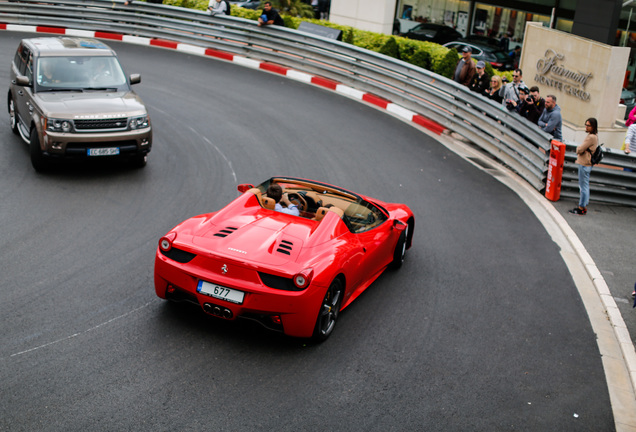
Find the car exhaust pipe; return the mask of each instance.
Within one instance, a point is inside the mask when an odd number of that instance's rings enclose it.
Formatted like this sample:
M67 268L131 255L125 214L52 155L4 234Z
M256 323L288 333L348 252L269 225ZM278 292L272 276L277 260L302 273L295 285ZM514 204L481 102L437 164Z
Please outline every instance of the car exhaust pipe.
M234 316L231 310L227 308L224 308L220 306L208 303L205 303L203 306L204 311L212 315L226 319L230 319Z

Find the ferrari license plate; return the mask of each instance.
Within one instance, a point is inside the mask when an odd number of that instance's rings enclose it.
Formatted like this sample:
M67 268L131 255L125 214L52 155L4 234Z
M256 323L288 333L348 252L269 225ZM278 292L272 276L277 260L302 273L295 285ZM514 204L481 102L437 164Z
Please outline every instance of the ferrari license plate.
M238 304L242 304L244 299L244 292L237 290L225 287L204 281L200 280L197 287L197 292L216 298L228 301L234 303Z
M112 147L114 148L91 148L87 149L87 155L90 156L106 156L119 155L120 151L120 149L116 147Z

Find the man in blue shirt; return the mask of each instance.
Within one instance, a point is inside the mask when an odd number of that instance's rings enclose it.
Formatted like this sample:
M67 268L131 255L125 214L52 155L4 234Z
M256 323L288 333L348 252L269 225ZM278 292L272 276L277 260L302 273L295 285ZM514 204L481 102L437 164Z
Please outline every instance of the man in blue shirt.
M284 213L296 216L300 216L300 212L296 204L292 203L284 192L282 187L277 184L271 184L266 191L266 195L271 198L275 200L275 210ZM281 203L285 205L285 207L282 206Z

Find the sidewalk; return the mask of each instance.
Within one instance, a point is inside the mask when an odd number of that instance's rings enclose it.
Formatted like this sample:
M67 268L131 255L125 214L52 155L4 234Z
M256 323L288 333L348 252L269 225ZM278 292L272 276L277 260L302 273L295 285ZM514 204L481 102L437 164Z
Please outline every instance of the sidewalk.
M636 309L632 308L634 300L631 296L636 280L636 208L590 202L587 216L578 216L567 213L577 205L577 201L569 199L562 199L553 203L555 208L563 217L581 241L601 273L618 307L629 332L632 342L636 343Z
M617 432L636 432L636 352L633 347L636 336L636 309L632 309L633 301L631 296L636 280L636 267L634 249L636 245L636 208L590 203L586 217L569 214L568 210L576 206L578 202L567 198L557 202L549 201L526 182L506 168L491 162L489 157L482 154L456 135L448 134L437 138L440 142L478 168L488 172L516 192L543 225L554 241L560 247L562 257L574 281L595 333L606 377ZM474 163L479 158L483 163Z

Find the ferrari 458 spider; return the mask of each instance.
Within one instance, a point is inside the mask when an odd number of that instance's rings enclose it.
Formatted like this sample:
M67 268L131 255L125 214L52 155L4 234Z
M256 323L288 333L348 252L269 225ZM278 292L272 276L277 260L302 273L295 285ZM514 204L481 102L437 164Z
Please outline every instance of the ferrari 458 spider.
M238 185L240 196L219 211L192 217L178 225L160 239L156 253L154 277L156 293L160 298L176 301L188 301L199 305L209 314L226 319L246 318L255 320L272 330L283 331L286 335L324 341L332 332L340 311L349 305L389 266L399 268L403 263L406 250L411 247L414 229L414 215L406 205L386 203L324 183L296 178L274 177L256 187L246 184ZM278 211L274 199L266 194L270 185L280 185L289 200L300 208L299 216Z

